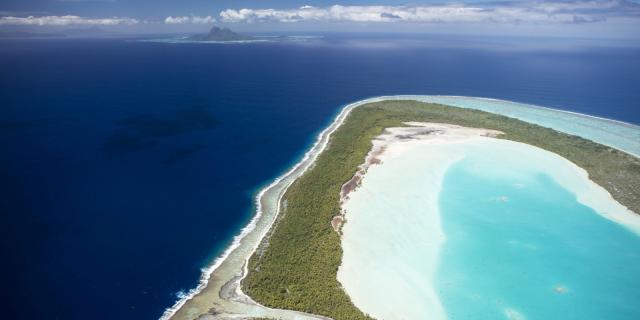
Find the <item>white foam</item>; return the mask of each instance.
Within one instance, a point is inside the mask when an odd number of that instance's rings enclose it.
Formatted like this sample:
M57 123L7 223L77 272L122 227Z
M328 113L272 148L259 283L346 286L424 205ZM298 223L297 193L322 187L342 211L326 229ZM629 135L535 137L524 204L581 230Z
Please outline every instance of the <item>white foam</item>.
M201 275L197 287L190 290L187 293L179 294L177 300L172 307L166 309L162 316L161 315L160 320L168 320L189 300L202 291L207 285L211 275L231 253L234 250L240 245L240 241L249 233L255 229L256 223L260 217L262 212L260 208L261 206L259 199L266 189L263 189L256 198L257 207L256 214L252 219L248 225L244 227L240 233L234 237L232 243L223 253L223 254L216 258L212 264L205 268L201 269Z
M249 234L254 231L259 220L263 216L262 199L266 192L280 184L284 180L298 171L297 176L303 174L313 163L317 157L326 147L329 141L329 137L342 123L352 108L356 107L360 103L355 103L345 107L338 115L331 125L329 126L319 134L312 148L304 154L303 158L293 167L284 174L277 178L270 184L261 190L255 198L256 208L256 213L247 226L245 226L239 234L235 236L230 246L220 256L216 258L212 264L207 267L202 269L202 273L197 287L189 290L187 294L177 300L172 307L166 309L159 320L168 320L182 307L190 300L202 291L206 287L213 272L222 265L232 252L242 244L242 240ZM258 240L253 246L251 253L243 260L247 261L256 249L260 242ZM265 230L260 230L262 234L258 239L262 239L273 223L274 218ZM256 303L240 291L239 294L243 295L247 300L252 302L257 305ZM247 273L247 263L244 263L244 277ZM282 192L278 200L279 203L284 192ZM294 179L287 183L290 185Z

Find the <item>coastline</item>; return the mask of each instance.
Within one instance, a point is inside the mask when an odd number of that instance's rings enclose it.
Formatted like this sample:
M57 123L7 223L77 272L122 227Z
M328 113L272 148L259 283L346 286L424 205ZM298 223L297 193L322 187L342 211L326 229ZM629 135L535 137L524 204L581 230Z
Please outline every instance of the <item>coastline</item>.
M176 319L193 319L193 316L200 317L202 311L208 312L209 308L194 308L199 309L197 316L192 312L181 316L180 311L191 301L209 286L212 274L221 267L241 245L250 246L251 250L243 259L240 278L234 277L226 279L218 279L224 281L223 286L230 284L234 286L235 295L234 299L238 304L232 310L247 308L252 309L265 309L263 310L245 310L252 316L263 316L267 313L278 312L286 313L276 315L282 317L291 316L297 319L305 315L299 312L286 310L277 310L265 307L258 304L243 293L240 288L240 282L247 273L247 261L259 246L261 240L267 233L274 222L281 198L289 185L309 168L317 157L326 147L331 135L342 123L352 109L367 102L359 101L347 105L339 112L331 124L318 135L314 144L304 155L301 160L289 170L260 191L256 197L256 213L247 226L244 227L238 235L234 237L232 244L224 251L222 255L215 259L211 266L204 268L197 287L191 290L184 296L179 298L174 305L167 309L160 318L161 320ZM275 205L275 211L265 218L264 205L269 199L264 198L271 193L278 193ZM259 234L257 241L243 242L248 236L255 233ZM306 315L309 319L326 319L326 317ZM214 300L225 300L219 295L215 295ZM211 305L216 305L218 301L211 301ZM257 229L261 223L263 228Z
M256 197L256 214L234 239L231 245L209 266L204 268L197 287L191 290L183 296L171 307L166 310L160 319L194 319L204 314L203 318L251 316L251 317L272 316L287 319L327 319L320 316L316 316L295 311L268 308L260 305L243 293L239 283L247 274L247 261L253 254L273 224L278 214L278 210L281 199L288 187L311 167L318 156L324 151L333 132L340 127L352 110L357 107L368 103L392 100L413 100L420 101L451 96L384 96L361 100L347 105L341 110L330 125L319 134L314 144L299 162L295 166L259 192ZM225 313L214 315L208 314L212 308ZM541 107L546 109L569 114L574 113ZM592 117L584 114L574 114L583 117ZM635 130L635 125L620 122L620 124L631 125ZM622 150L628 153L635 154L627 150ZM618 121L606 119L614 123ZM501 100L495 100L502 102L510 102Z

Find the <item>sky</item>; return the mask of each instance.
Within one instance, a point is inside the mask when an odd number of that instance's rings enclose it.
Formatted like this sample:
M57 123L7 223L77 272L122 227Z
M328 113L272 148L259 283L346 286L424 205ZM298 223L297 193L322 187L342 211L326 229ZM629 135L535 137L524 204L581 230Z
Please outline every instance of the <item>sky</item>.
M0 0L0 29L27 28L31 30L44 30L77 27L98 26L103 28L134 32L193 32L206 30L215 24L246 32L288 31L293 32L307 31L322 32L383 32L485 34L583 37L640 39L640 0L556 0L550 1L530 0L520 1L504 0L498 1L472 0L451 2L441 1L362 0L356 1L305 1L283 0L276 1L226 0Z

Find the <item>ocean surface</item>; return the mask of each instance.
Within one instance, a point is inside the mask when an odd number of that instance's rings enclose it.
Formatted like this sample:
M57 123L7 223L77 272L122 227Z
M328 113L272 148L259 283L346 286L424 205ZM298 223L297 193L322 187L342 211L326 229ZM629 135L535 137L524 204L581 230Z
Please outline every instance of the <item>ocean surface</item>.
M400 94L464 95L506 99L640 124L640 45L623 41L478 39L411 36L333 35L306 41L235 44L159 43L114 39L0 40L0 203L3 300L4 316L13 319L156 319L178 296L196 285L201 270L219 254L251 216L254 193L297 161L321 130L346 103L372 96Z

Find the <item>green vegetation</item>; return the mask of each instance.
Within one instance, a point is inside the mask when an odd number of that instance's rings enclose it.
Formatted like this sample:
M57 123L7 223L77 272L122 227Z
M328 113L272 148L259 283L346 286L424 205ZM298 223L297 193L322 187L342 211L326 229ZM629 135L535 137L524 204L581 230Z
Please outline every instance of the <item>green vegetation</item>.
M330 225L331 218L339 213L339 196L341 186L352 177L372 146L371 139L380 134L385 128L403 126L403 122L410 121L438 122L498 130L506 133L499 138L527 143L561 155L588 171L591 179L609 191L615 199L635 212L640 212L640 160L623 152L574 136L514 119L481 111L410 101L386 101L368 104L354 109L343 124L332 136L328 147L318 158L315 165L292 184L286 192L278 220L258 252L252 256L249 262L249 273L243 283L244 290L258 302L271 307L297 310L327 316L336 319L367 319L368 317L356 308L342 289L336 278L342 255L339 236Z

